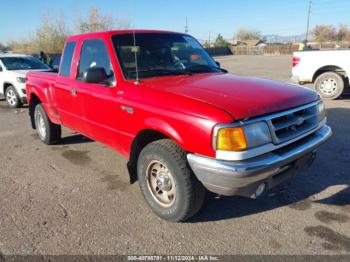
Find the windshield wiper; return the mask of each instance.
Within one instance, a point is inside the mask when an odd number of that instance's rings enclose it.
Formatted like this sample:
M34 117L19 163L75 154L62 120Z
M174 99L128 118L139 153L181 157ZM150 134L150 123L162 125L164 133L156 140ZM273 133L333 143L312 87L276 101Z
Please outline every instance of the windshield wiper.
M192 65L184 69L184 70L192 73L197 73L202 72L204 71L200 69L203 69L209 72L215 72L211 70L218 70L225 73L228 73L228 71L222 68L213 66L206 65L200 64L195 64L197 65ZM198 71L195 69L198 69L202 71Z
M139 73L141 78L147 78L156 77L181 75L192 75L193 73L182 70L178 70L162 69L142 69L144 70L139 70L138 73ZM134 79L135 77L136 71L131 71L133 72L128 72L128 78L130 79Z
M161 75L178 75L191 74L191 72L189 72L182 70L178 70L162 69L152 69L150 70L146 70L149 72L156 73L154 74Z
M212 70L219 70L219 71L227 73L227 70L218 67L214 67L206 65L202 65L198 64L197 65L193 65L189 67L181 69L174 70L170 69L160 69L162 68L154 69L149 69L139 70L138 72L141 74L142 78L157 77L161 76L182 75L192 75L196 73L217 72ZM192 70L198 68L203 70Z
M228 70L224 69L220 67L214 67L214 68L219 70L224 73L228 73Z

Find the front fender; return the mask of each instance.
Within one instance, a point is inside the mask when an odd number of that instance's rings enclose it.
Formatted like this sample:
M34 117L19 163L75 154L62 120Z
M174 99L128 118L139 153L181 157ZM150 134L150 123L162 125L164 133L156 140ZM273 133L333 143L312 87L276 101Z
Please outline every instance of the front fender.
M173 127L167 122L158 118L150 117L152 118L149 118L145 119L144 124L147 129L151 129L159 132L163 134L177 142L182 148L186 149L185 144L183 139L175 128Z
M1 88L0 91L0 93L4 95L5 97L5 86L10 85L15 87L16 88L15 84L11 83L13 82L6 81L4 82L3 83L0 88Z

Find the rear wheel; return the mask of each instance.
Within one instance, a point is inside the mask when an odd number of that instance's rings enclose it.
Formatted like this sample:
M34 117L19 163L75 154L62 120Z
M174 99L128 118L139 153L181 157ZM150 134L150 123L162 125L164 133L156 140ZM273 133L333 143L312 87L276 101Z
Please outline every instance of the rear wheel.
M138 160L137 171L140 188L147 203L153 211L160 217L169 221L178 222L186 220L198 212L204 202L205 190L203 186L197 179L192 172L187 163L186 152L174 142L168 139L162 139L147 145L142 151Z
M35 124L37 131L39 137L41 141L48 145L55 144L60 140L61 136L61 126L56 124L52 123L48 117L41 103L35 106L34 116Z
M341 75L338 74L334 72L326 72L317 77L315 84L316 91L324 98L327 99L331 99L333 100L339 98L343 92L344 88L344 81Z
M5 97L8 104L10 108L17 108L21 106L20 100L16 90L14 87L15 86L8 86L6 89L5 93Z

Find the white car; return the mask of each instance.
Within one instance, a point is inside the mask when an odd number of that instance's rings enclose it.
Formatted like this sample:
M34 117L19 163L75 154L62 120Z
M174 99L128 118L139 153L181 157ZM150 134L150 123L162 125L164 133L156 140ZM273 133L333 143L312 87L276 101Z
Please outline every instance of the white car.
M293 53L292 70L292 81L298 83L298 84L313 83L316 90L323 98L332 99L336 99L341 96L346 86L349 85L350 69L350 49L345 50L317 50L299 51Z
M43 63L41 61L34 57L26 55L3 53L5 54L0 54L0 97L5 97L8 104L11 108L16 108L26 103L25 76L28 71L47 71L51 70L50 67Z

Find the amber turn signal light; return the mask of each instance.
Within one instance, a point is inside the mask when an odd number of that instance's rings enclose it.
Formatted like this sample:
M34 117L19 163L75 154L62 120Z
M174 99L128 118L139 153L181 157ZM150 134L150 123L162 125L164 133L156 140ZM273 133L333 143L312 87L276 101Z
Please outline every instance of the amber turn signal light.
M217 137L216 148L217 150L232 151L242 151L247 149L247 143L243 128L244 127L230 127L226 128L222 128L218 130Z

